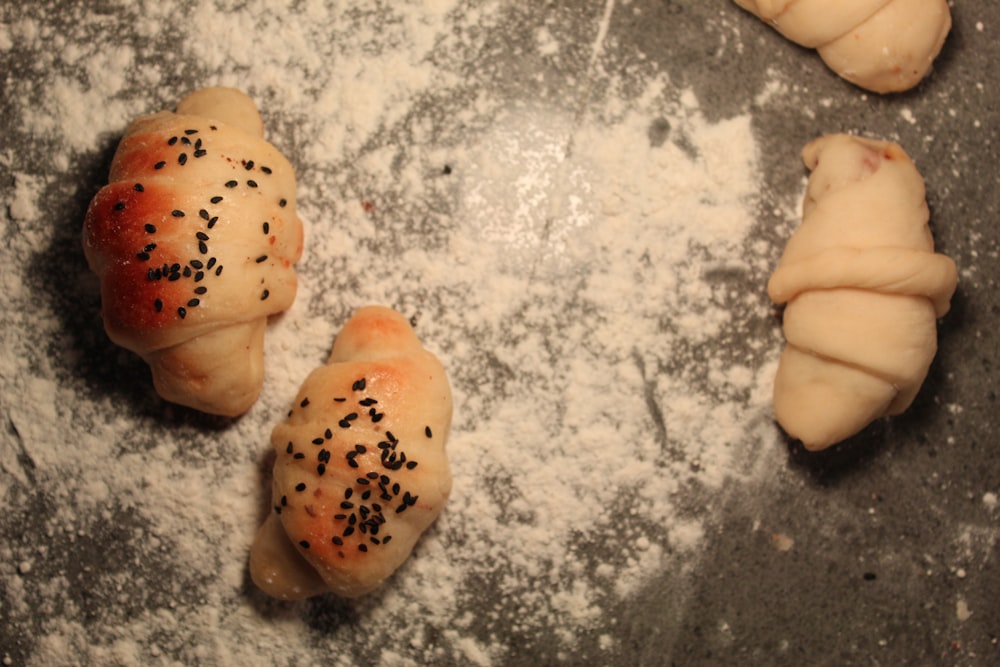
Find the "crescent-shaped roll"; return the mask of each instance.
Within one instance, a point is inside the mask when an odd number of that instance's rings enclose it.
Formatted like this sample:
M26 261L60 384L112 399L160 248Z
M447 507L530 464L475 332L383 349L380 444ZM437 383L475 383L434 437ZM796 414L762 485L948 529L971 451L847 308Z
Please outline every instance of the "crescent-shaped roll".
M802 159L811 171L803 208L803 222L787 243L779 263L768 284L768 294L776 304L785 304L782 323L787 341L774 382L774 413L784 430L811 450L821 450L854 434L879 417L899 414L911 404L926 376L937 347L936 320L946 314L958 281L954 261L934 251L923 179L902 148L893 143L837 134L822 137L805 146Z
M263 383L263 344L267 318L291 306L298 286L294 266L302 254L303 232L295 207L295 174L289 161L263 137L263 124L254 102L241 91L228 88L206 88L187 95L174 110L138 117L128 127L113 156L108 184L97 193L87 211L83 231L84 250L89 266L100 278L104 327L112 341L140 355L150 366L156 390L164 399L212 414L235 416L247 411L257 398Z
M899 92L914 87L928 74L951 28L951 14L946 0L735 0L736 4L761 18L790 40L808 48L815 48L823 60L838 75L860 87L879 93Z
M282 600L300 599L329 592L344 597L358 597L375 589L406 561L420 536L440 514L451 491L451 476L445 450L452 414L452 396L444 368L433 354L424 349L405 317L389 308L370 306L357 310L336 339L328 364L313 371L304 382L285 421L275 427L270 438L276 455L272 487L273 509L258 532L250 553L250 574L257 586L269 595Z

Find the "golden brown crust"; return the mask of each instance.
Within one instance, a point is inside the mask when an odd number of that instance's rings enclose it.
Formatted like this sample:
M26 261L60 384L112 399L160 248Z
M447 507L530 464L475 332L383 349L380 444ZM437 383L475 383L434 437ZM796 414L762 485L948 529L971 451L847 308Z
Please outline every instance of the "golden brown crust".
M375 589L406 560L419 537L440 514L451 490L451 477L444 447L450 428L452 399L444 368L432 354L424 350L404 317L382 306L357 310L338 337L329 364L312 372L304 383L286 420L274 428L271 440L277 455L274 469L273 508L287 541L325 583L325 589L345 597L356 597ZM293 599L314 594L285 548L276 545L275 519L271 517L259 533L251 553L251 572L257 585L276 598Z
M290 163L262 137L243 128L255 128L256 107L243 93L229 89L207 89L190 94L179 107L207 114L213 102L225 101L230 110L225 114L201 115L162 112L138 118L129 125L112 161L108 184L93 198L84 223L84 251L91 269L101 278L102 305L105 328L112 341L141 355L151 367L158 392L169 400L208 412L233 416L246 410L257 397L263 380L263 327L268 317L290 307L298 287L294 266L302 253L302 226L295 209L295 177ZM230 117L243 126L231 125L213 116Z

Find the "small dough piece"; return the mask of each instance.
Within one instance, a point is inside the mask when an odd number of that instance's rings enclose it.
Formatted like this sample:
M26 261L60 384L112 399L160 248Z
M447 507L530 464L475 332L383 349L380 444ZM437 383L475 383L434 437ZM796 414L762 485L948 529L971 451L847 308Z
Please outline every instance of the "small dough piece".
M835 73L858 86L877 93L900 92L914 87L928 74L951 28L951 14L946 0L735 0L736 4L763 19L787 38L805 47L816 49L823 60Z
M774 408L776 418L789 435L802 441L807 450L822 450L854 434L879 417L900 414L911 404L926 376L937 347L936 319L946 315L958 281L954 261L934 251L923 179L902 148L893 143L837 134L822 137L805 146L802 157L811 172L804 204L803 222L788 242L779 263L768 284L769 297L777 304L785 304L783 326L787 341L775 379Z
M434 355L424 349L405 317L390 309L373 305L357 310L336 340L328 364L312 372L302 386L287 419L273 430L271 439L276 455L273 483L273 509L258 532L250 553L250 574L256 585L269 595L282 600L301 599L328 592L353 599L377 588L406 561L420 536L440 514L451 491L451 475L445 452L452 416L452 396L444 368Z
M140 355L150 365L156 390L164 399L208 413L232 417L244 413L256 400L263 385L263 340L268 317L288 309L298 289L294 265L302 255L303 227L296 213L294 169L285 157L263 138L263 124L254 102L238 89L209 87L192 93L179 102L176 112L165 111L137 118L128 126L112 161L108 184L96 194L87 212L83 232L84 250L89 266L101 279L103 321L108 336L116 343Z

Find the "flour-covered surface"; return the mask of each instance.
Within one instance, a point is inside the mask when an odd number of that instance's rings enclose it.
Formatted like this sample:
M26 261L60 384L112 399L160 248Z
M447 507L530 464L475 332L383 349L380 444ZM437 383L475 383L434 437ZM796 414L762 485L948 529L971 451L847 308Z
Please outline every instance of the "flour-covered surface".
M0 385L0 663L14 665L388 665L997 664L1000 660L1000 430L995 382L1000 346L997 67L1000 8L986 0L956 3L954 31L932 77L913 93L886 98L867 95L833 76L812 53L792 45L729 2L651 0L263 2L46 2L0 6L2 255ZM229 422L168 405L156 398L144 363L108 342L101 325L98 286L83 258L79 231L88 201L104 182L114 147L132 116L170 107L192 88L216 84L241 87L260 104L269 137L296 165L306 238L296 305L268 327L265 392L249 414ZM797 220L805 173L797 154L808 139L830 131L860 132L901 142L926 176L937 246L957 260L962 280L930 376L912 409L823 455L804 456L770 420L770 386L783 337L763 286ZM269 434L352 310L373 302L398 308L449 369L457 409L448 450L455 480L451 502L403 568L380 591L356 602L323 597L297 603L275 603L254 588L246 572L249 544L268 507Z

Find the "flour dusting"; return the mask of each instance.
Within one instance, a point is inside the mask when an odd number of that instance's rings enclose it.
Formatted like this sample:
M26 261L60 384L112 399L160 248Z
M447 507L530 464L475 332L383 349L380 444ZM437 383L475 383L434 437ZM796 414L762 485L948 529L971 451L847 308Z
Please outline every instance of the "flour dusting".
M677 605L686 605L686 580L729 487L753 480L777 439L769 414L769 385L778 335L761 291L772 257L752 236L760 167L748 114L709 122L695 93L661 71L637 88L627 72L610 75L602 47L615 3L584 25L600 92L568 79L560 91L513 104L500 90L517 83L472 56L491 50L494 30L521 26L515 10L494 3L466 4L448 0L346 3L300 2L289 8L251 2L126 3L111 17L77 7L65 24L74 48L46 49L59 21L27 11L0 33L0 48L38 52L36 84L25 78L10 93L21 123L13 130L48 147L34 162L3 161L15 170L7 226L24 228L8 252L21 260L3 278L8 325L31 327L52 344L43 350L5 335L0 381L11 432L0 451L0 495L33 529L4 544L0 563L10 624L23 634L17 653L30 665L305 664L320 660L334 665L517 664L528 655L570 663L609 661L619 648L613 614L651 584L675 592ZM171 106L182 93L172 83L186 69L216 73L201 83L243 86L261 106L270 139L296 164L306 238L297 303L268 327L265 393L245 418L220 424L158 402L140 362L111 346L100 332L95 282L78 298L35 300L53 279L34 272L36 252L77 239L74 232L28 223L74 207L51 203L86 198L61 176L83 162L106 173L108 151L133 115ZM350 311L370 302L394 306L414 321L420 338L446 363L455 395L455 420L448 448L455 480L451 502L399 573L378 592L356 603L323 598L293 605L266 600L245 575L248 547L266 509L267 438L308 372L321 362ZM571 38L551 23L524 27L536 48L524 57L566 58ZM112 47L116 24L128 20L142 38Z

